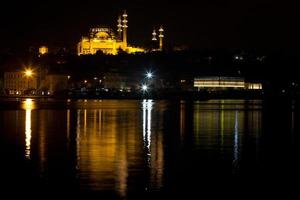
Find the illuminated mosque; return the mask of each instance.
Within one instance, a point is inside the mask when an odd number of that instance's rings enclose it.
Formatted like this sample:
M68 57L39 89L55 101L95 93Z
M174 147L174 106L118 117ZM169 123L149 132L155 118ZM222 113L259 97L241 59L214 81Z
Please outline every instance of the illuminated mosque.
M96 54L99 51L103 52L104 54L117 55L120 49L125 52L130 53L136 53L145 52L145 49L136 47L130 46L127 41L128 17L126 11L124 11L123 15L118 17L117 32L117 36L112 29L108 27L100 26L91 28L88 37L82 37L78 44L77 49L78 55ZM161 31L160 40L160 49L162 49L162 40L163 36Z

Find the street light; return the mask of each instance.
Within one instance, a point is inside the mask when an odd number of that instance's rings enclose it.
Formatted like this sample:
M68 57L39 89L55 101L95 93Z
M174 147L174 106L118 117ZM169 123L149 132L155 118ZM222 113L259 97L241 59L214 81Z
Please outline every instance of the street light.
M27 69L25 69L24 74L27 79L27 90L29 90L29 80L33 75L33 70L29 68Z
M27 78L28 78L32 77L33 73L32 69L26 69L24 73Z
M153 77L153 73L151 72L147 72L146 75L147 78L150 79Z
M142 91L145 92L148 90L148 86L144 84L141 86Z

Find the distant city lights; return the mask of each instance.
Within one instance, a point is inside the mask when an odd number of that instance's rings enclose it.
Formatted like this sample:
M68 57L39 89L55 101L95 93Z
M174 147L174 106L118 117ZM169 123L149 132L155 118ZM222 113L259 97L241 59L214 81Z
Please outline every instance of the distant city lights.
M244 60L243 56L238 56L238 55L233 58L236 60L240 60L240 61Z

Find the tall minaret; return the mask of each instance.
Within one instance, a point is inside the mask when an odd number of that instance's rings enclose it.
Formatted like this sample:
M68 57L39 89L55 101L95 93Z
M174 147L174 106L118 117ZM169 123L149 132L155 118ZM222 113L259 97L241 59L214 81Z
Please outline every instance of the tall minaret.
M120 40L122 37L122 21L121 16L119 16L117 22L118 22L117 27L118 29L117 30L119 38Z
M157 37L156 39L157 34L155 29L153 29L152 36L152 41L157 41Z
M159 49L162 50L163 50L163 43L164 33L163 35L164 30L162 26L160 26L159 33Z
M123 22L122 20L123 24L123 27L122 25L123 29L123 47L125 51L127 47L127 32L128 24L127 26L128 20L127 21L128 14L127 16L126 10L125 10L122 16L123 16Z

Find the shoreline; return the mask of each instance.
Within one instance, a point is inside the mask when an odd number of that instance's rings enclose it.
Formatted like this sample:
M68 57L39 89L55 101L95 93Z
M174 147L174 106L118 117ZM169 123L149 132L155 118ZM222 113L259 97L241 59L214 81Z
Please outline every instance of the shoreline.
M268 94L228 94L210 93L212 94L194 93L185 94L173 93L175 94L152 95L149 94L145 95L53 95L49 96L29 95L16 96L8 95L0 95L0 100L7 99L48 99L67 100L92 99L115 100L141 100L145 99L160 100L201 100L206 101L204 100L223 99L246 99L253 100L258 99L256 100L273 99L299 99L300 97L299 95L290 95Z

